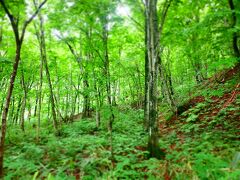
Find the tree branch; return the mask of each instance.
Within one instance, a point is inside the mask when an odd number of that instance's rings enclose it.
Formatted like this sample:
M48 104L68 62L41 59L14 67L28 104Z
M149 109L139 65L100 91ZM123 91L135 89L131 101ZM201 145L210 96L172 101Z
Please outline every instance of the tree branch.
M3 1L5 0L0 0L0 2L2 5L4 10L9 18L12 24L13 22L14 24L14 18L12 14L10 12L6 6L5 2Z
M33 15L27 20L25 22L23 26L22 32L20 40L22 43L26 29L29 24L36 16L39 12L43 6L47 1L48 0L44 0L38 7L34 13L35 14L31 14ZM0 0L2 1L4 0Z
M17 43L19 40L19 36L18 25L18 21L15 21L15 19L13 15L11 14L4 1L5 0L0 0L0 4L4 7L3 8L7 15L9 19L13 30L15 35L15 39Z
M166 0L164 4L164 7L162 13L161 22L159 28L159 32L160 36L161 36L163 29L164 24L166 19L167 13L171 4L172 0Z
M139 22L135 19L129 15L128 14L128 18L136 24L138 29L142 32L144 32L144 26Z

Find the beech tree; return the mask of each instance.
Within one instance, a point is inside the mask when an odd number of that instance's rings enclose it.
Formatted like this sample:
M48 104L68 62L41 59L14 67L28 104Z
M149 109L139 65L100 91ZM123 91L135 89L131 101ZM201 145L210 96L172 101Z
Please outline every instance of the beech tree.
M48 178L65 179L101 178L106 179L130 179L163 178L198 179L221 178L236 178L237 163L229 163L234 155L228 152L237 150L238 143L235 137L238 125L239 87L238 65L239 37L239 2L235 0L135 0L68 0L52 1L47 4L45 0L0 0L0 112L2 123L0 156L5 179L44 179ZM222 151L211 151L220 147ZM209 160L211 167L205 166ZM224 132L224 138L218 136ZM217 146L213 145L217 139ZM216 161L216 168L212 160ZM44 5L44 10L40 10Z
M29 19L25 21L21 30L19 28L19 17L14 16L7 6L7 5L4 0L0 0L1 5L8 17L10 21L15 38L15 42L16 48L15 58L13 66L13 70L10 79L10 83L8 87L8 90L6 99L5 104L2 115L2 123L0 136L0 177L3 177L3 167L4 149L4 145L6 130L6 122L8 114L9 107L12 95L13 87L14 89L14 84L17 73L18 68L20 59L21 59L21 50L24 37L26 30L27 27L39 12L42 7L47 1L48 0L44 0L38 7L35 12L31 15Z
M42 16L40 12L38 15L39 19L39 29L36 28L36 26L35 25L36 34L38 40L40 51L40 57L41 61L40 70L40 84L39 91L41 90L42 78L42 66L44 66L46 73L48 83L50 94L51 109L53 120L53 126L56 131L58 131L57 113L56 110L56 104L54 96L52 82L47 59L47 53L45 39L44 21ZM41 92L39 92L39 98L41 98ZM41 110L41 105L39 107ZM41 102L41 99L38 100ZM36 4L35 2L35 6L37 6Z
M159 26L159 17L157 7L158 0L145 0L145 35L146 48L145 71L145 77L146 75L145 84L145 121L147 125L149 136L148 147L151 157L155 157L160 158L161 154L159 147L158 140L158 131L157 114L158 116L157 107L158 85L159 67L161 64L160 37L163 29L163 27L166 17L171 1L166 0L163 7L161 21Z

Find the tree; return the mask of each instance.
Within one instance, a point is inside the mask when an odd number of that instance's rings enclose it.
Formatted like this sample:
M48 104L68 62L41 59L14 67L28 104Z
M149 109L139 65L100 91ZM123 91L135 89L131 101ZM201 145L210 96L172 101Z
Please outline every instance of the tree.
M110 110L109 124L108 127L110 134L111 154L113 160L113 144L112 129L114 120L113 105L112 95L110 73L109 64L108 39L108 30L107 28L109 23L107 17L108 14L104 14L102 18L102 40L104 51L103 49L104 64L104 68L103 72L105 75L107 98L108 103Z
M45 68L46 73L49 89L50 93L50 97L51 109L53 121L53 126L56 131L58 131L57 115L56 110L56 105L54 96L52 83L50 74L47 59L46 46L45 39L44 22L44 21L42 16L40 12L38 15L39 19L39 32L37 28L36 31L37 38L39 43L41 60L40 70L41 72L42 70L42 64ZM40 90L41 90L42 78L42 74L40 71ZM40 99L41 97L41 95L39 93L39 97ZM40 102L42 101L39 99ZM40 124L39 121L38 124ZM41 108L40 106L39 108ZM36 26L35 27L36 29Z
M157 81L158 77L159 59L159 36L158 25L157 4L157 0L147 0L145 1L145 5L146 11L145 9L146 17L146 42L147 54L145 74L146 78L146 83L145 81L146 87L146 97L145 101L146 105L145 111L145 119L148 123L148 130L149 134L148 149L151 157L158 157L158 141L157 112Z
M147 125L149 136L148 145L148 149L150 153L150 157L160 158L161 154L158 143L158 139L157 108L158 85L159 67L160 63L161 65L160 48L160 38L163 28L166 17L171 1L166 0L163 8L160 26L159 25L159 18L157 8L157 0L145 0L145 34L146 32L145 39L146 46L145 71L145 77L146 75L145 84L145 121Z
M240 51L238 45L238 37L237 30L234 29L235 27L236 29L237 21L237 15L235 7L233 0L228 0L229 5L231 10L232 18L232 27L234 30L232 39L232 44L234 53L237 58L240 58ZM240 61L239 59L238 61Z
M20 32L19 25L19 17L15 17L10 11L6 5L4 0L0 0L0 2L2 6L10 21L13 31L15 38L16 49L15 54L15 58L13 66L13 70L10 79L10 83L9 85L6 99L5 104L2 115L2 122L0 138L0 177L3 177L3 165L4 149L4 145L6 130L6 122L10 103L13 89L14 89L14 84L17 73L18 68L20 59L21 57L21 49L24 38L25 33L27 27L39 12L42 7L47 1L48 0L44 0L38 7L35 12L31 15L29 19L24 22L23 26L21 31Z

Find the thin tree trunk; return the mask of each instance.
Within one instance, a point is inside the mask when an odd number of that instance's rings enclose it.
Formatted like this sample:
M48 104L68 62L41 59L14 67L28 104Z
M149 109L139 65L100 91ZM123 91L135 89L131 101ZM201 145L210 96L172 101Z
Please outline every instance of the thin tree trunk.
M53 126L56 131L58 131L58 126L56 112L55 107L56 109L54 96L53 92L53 88L52 85L51 78L48 66L47 58L46 53L45 35L44 28L43 19L41 15L42 14L39 14L40 26L40 30L39 32L36 28L36 34L39 42L40 48L40 52L42 61L45 68L48 83L50 94L50 99L52 114L53 122Z
M16 49L15 62L13 66L13 71L10 80L10 84L9 86L7 95L4 108L2 115L2 124L1 128L0 149L0 177L3 177L3 166L4 148L5 139L6 129L7 123L6 123L9 107L13 90L18 67L20 59L21 46L21 42L17 41L16 44Z
M149 72L149 68L148 51L148 21L147 9L145 7L145 27L144 25L145 29L145 89L144 106L144 125L145 131L148 131L149 127L149 105L148 107L149 101L149 93L148 95L149 90L148 79ZM147 2L149 1L145 0L145 3L149 3Z
M142 108L143 107L142 104L143 100L142 93L143 91L141 81L141 73L139 68L137 65L136 69L137 67L136 71L137 69L137 82L138 86L137 84L138 90L138 108Z
M21 49L26 29L29 24L35 17L38 13L43 5L45 4L47 0L45 0L41 3L33 14L28 20L24 22L21 35L19 32L19 18L14 17L9 10L6 5L4 0L0 0L0 3L2 6L10 21L13 31L15 39L16 49L15 58L13 66L13 70L11 75L10 82L6 98L5 104L2 115L2 123L0 137L0 178L3 178L4 174L3 169L4 147L7 123L6 122L8 114L9 107L13 90L14 88L14 84L17 73L18 68L20 59L21 57Z
M31 114L32 116L31 105L29 101L28 110L28 117L27 118L30 123L31 116Z
M161 85L162 92L166 98L169 105L170 105L171 109L172 112L176 113L176 104L173 96L174 94L172 85L172 81L170 75L168 75L168 73L162 63L161 62L159 68L160 74L160 78L162 82Z
M89 90L89 85L87 72L85 70L85 74L83 80L84 93L83 98L84 96L83 105L83 118L86 118L90 116L90 102L88 88Z
M10 119L13 125L14 123L14 118L15 104L15 96L12 96L11 100L12 98L11 108L12 106L11 111L9 115L9 121ZM1 108L1 110L2 110L2 109Z
M108 23L107 16L106 14L102 19L102 41L104 49L104 72L106 80L106 84L107 100L109 107L110 111L110 115L109 119L108 128L110 135L110 143L111 159L114 160L113 140L113 124L115 117L113 112L112 97L111 99L112 94L111 89L111 83L110 76L109 63L108 46L108 32L107 27Z
M38 97L39 99L38 95L39 97L39 92L37 92L36 95L35 103L34 110L34 117L38 116L37 115L38 103Z
M90 109L90 104L89 91L88 93L89 86L88 73L86 69L87 68L83 68L83 62L81 61L82 57L82 53L81 44L83 42L80 42L80 53L77 53L76 51L69 42L65 41L70 51L74 57L76 61L77 62L79 67L80 73L82 75L83 79L83 112L83 118L88 117L89 117ZM91 32L88 33L90 34L86 33L86 34L89 40L91 39ZM80 35L80 41L81 39L81 33ZM89 52L88 54L87 53L89 59Z
M39 88L37 94L38 92L37 97L39 98L38 103L38 108L37 117L38 115L37 119L38 117L37 128L37 141L39 141L40 134L41 122L41 117L42 101L42 91L43 75L43 59L41 58L39 75L40 77L39 84ZM37 102L36 105L37 107Z
M18 123L19 113L20 110L22 105L22 96L19 96L19 99L17 109L15 114L14 115L14 123L17 124Z
M101 121L100 108L101 106L100 101L101 95L99 91L99 88L97 87L97 83L95 71L93 69L94 75L93 74L94 78L94 87L95 91L96 107L96 111L95 109L96 113L96 118L95 116L96 122L96 124L97 130L100 126Z
M21 72L21 82L22 88L24 92L24 94L22 102L22 110L21 114L20 125L23 132L24 130L24 122L25 112L26 104L27 94L27 90L26 86L25 81L23 70Z
M43 48L44 55L43 53L42 56L45 68L47 78L48 82L48 84L50 92L50 98L51 106L53 121L53 126L56 131L58 131L57 117L56 114L55 105L55 101L54 97L52 84L49 70L46 56L45 41L44 39L42 46L43 45L42 49ZM43 31L42 33L44 33Z
M67 117L69 113L68 114L69 110L69 106L70 102L69 104L70 100L70 94L68 89L67 92L65 105L65 111L64 116Z

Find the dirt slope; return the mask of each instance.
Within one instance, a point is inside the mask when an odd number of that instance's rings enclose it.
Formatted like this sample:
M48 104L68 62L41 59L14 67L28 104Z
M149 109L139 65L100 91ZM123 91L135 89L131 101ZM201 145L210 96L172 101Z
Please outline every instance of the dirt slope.
M233 68L222 72L207 80L196 92L196 96L184 104L185 110L178 115L174 115L169 121L163 121L159 123L160 129L160 144L166 153L166 159L165 159L167 166L165 174L165 179L172 179L181 178L181 174L185 174L184 178L191 178L196 177L202 179L214 179L224 177L233 178L240 177L240 169L236 164L235 170L233 167L234 162L239 162L233 159L240 151L240 65L238 65Z

